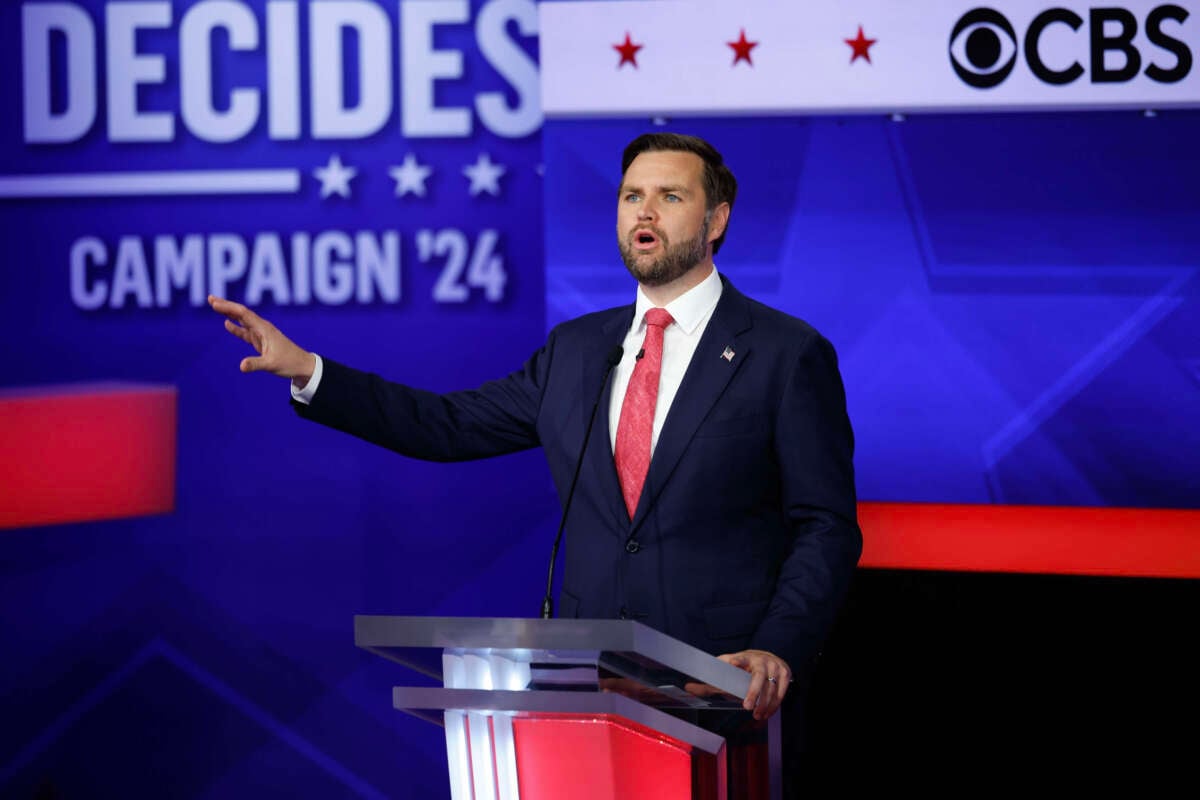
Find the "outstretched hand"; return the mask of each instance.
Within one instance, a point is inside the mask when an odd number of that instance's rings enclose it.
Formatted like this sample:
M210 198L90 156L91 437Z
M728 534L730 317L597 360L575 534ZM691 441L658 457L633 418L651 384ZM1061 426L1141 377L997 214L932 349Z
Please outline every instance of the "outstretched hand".
M315 364L315 357L295 344L274 326L242 304L209 295L208 301L212 309L226 318L224 323L226 330L253 347L259 355L242 359L239 366L242 372L264 371L279 376L291 379L296 386L302 388L312 376Z
M742 669L751 674L751 682L742 706L745 710L752 711L756 720L765 720L777 711L787 692L792 679L792 673L787 663L782 659L769 652L760 650L745 650L736 653L719 655L719 659Z

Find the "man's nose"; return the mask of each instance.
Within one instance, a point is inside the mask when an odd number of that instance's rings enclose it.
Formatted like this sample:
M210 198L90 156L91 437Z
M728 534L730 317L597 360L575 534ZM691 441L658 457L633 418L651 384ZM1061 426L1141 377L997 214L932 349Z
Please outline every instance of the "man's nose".
M638 206L638 219L655 219L657 216L657 209L655 201L648 199Z

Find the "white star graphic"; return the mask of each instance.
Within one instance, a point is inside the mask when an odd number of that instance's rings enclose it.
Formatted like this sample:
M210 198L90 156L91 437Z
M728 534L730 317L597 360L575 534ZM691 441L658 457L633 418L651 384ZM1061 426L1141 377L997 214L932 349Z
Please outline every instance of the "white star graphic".
M389 167L388 174L396 181L395 196L401 197L411 192L419 197L424 197L426 193L425 181L433 171L432 167L420 164L414 155L409 152L400 166Z
M499 178L508 170L502 165L492 162L487 153L481 153L474 164L463 168L463 172L470 180L469 194L474 197L485 191L494 196L500 196Z
M346 198L351 197L350 186L350 180L354 178L357 173L357 169L343 165L338 155L333 153L326 166L314 169L313 174L321 183L320 197L324 199L335 193Z

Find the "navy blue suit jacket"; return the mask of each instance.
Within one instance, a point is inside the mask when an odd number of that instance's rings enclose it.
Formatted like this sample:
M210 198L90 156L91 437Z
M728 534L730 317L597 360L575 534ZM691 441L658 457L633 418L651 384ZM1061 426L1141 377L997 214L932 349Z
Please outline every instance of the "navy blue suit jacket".
M565 532L565 572L559 609L562 617L633 618L714 654L753 648L771 651L799 669L816 653L829 630L861 550L852 465L853 440L833 347L808 324L747 298L725 280L723 293L690 363L662 429L635 517L630 521L622 499L610 446L607 387L591 437ZM415 458L444 461L473 459L542 446L560 496L565 500L595 398L604 379L608 352L622 341L632 322L632 305L590 314L557 326L521 370L474 390L440 395L389 382L325 359L323 379L311 405L295 404L302 415Z

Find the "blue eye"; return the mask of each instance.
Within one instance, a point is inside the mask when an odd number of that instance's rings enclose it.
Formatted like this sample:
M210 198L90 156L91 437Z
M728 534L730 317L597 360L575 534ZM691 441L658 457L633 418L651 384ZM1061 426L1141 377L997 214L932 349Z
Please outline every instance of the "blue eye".
M680 202L681 198L674 194L668 194L665 199L671 202Z
M640 196L634 193L630 193L625 196L625 202L635 202L639 200Z

